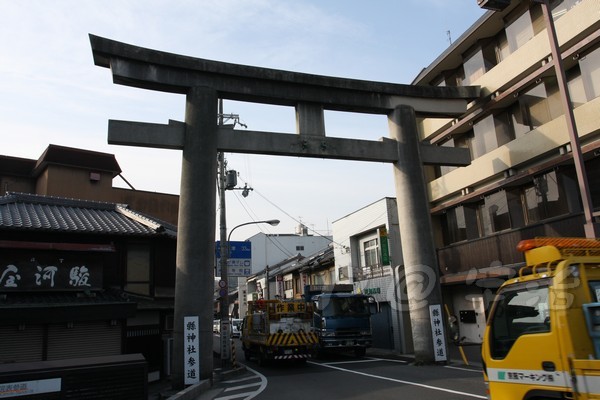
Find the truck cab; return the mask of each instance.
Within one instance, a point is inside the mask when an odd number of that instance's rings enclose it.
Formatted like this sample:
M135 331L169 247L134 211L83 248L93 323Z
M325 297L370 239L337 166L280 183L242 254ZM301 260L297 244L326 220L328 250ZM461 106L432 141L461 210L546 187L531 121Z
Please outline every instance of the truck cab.
M338 290L323 291L318 293L312 292L307 288L304 293L310 293L309 297L313 305L314 312L313 317L313 328L319 339L318 349L320 353L331 351L349 351L360 357L364 356L367 348L372 347L371 314L378 312L378 305L373 297L361 294L356 294L348 291L349 288L339 288L343 286L350 286L350 290L353 285L338 285Z
M526 266L520 269L518 276L505 282L499 289L489 312L482 348L484 377L491 399L600 399L600 241L593 239L567 238L539 238L519 242L518 249L525 253Z

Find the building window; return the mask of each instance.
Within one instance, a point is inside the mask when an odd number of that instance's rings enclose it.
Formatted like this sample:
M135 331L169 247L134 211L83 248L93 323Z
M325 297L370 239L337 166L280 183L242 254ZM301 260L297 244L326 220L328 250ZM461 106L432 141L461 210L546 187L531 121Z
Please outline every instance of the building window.
M534 35L534 31L529 10L527 10L511 22L506 26L505 30L508 46L508 50L512 53L530 40Z
M304 246L299 245L297 246L296 247L296 251L304 251Z
M449 210L445 214L443 220L443 231L445 243L449 244L465 240L479 237L479 231L477 227L477 214L476 209L472 206L460 206Z
M481 224L480 231L486 236L490 235L496 232L511 228L511 221L507 196L506 191L501 191L492 194L485 197L483 204L481 204L479 208L480 224Z
M508 137L506 137L501 121L499 122L500 128L497 132L496 127L496 122L493 115L490 115L473 124L473 131L474 135L471 144L471 150L472 158L474 159L482 156L504 144L511 139L510 131Z
M127 249L127 269L125 291L143 295L150 295L150 249L149 245L141 244L130 244Z
M363 243L363 250L365 265L365 267L369 267L371 268L375 267L379 265L379 254L378 256L379 250L378 239L374 238Z
M483 55L480 48L475 52L466 58L463 64L464 74L464 79L462 83L464 85L470 85L480 77L486 72L485 63Z
M552 14L555 21L565 14L582 0L552 0L551 3Z
M338 269L338 280L347 280L349 277L349 270L348 266L343 266Z
M445 84L444 86L463 86L463 81L465 76L464 71L462 66L461 64L458 68L452 71L447 72L444 76Z
M471 143L473 136L473 131L468 132L457 136L448 140L441 145L446 147L463 148L467 148L470 150L471 158L473 158L473 153L471 149ZM442 176L452 171L458 167L452 166L439 166L437 170L436 169L438 176L436 177Z
M586 95L588 101L600 96L600 48L598 48L593 51L580 58L579 63L583 85Z
M291 280L284 280L284 290L288 291L289 290L293 290L293 281Z
M559 180L560 176L554 171L534 178L531 184L523 188L524 202L526 210L527 223L530 224L549 218L566 214L569 212L569 208L567 198L562 184Z

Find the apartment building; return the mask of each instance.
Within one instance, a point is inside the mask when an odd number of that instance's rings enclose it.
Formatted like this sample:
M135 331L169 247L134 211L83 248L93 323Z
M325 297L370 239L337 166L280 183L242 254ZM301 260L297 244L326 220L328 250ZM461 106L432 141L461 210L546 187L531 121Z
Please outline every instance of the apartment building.
M488 11L441 55L415 78L413 84L446 86L479 85L482 90L482 98L471 103L466 114L456 119L420 119L421 140L442 146L469 148L473 162L467 167L440 167L428 169L428 188L444 298L459 320L462 340L476 343L481 341L485 324L485 310L494 290L522 264L523 256L515 250L519 240L539 236L584 236L584 214L567 122L553 61L546 21L539 1L512 1L503 11ZM600 204L600 0L561 0L549 2L570 95L596 223Z

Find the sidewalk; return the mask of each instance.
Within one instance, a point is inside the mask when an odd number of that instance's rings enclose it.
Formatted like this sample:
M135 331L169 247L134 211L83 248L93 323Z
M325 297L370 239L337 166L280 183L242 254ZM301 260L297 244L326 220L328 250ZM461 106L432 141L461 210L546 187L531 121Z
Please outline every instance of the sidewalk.
M221 366L221 360L218 354L215 353L213 363L214 367L212 380L207 379L202 381L198 384L190 386L180 391L172 389L170 380L163 380L156 382L150 383L148 387L148 400L211 400L217 396L220 390L213 390L214 384L220 381L229 379L233 377L246 372L246 368L244 364L237 363L238 368L234 369L220 370L222 369L216 366Z

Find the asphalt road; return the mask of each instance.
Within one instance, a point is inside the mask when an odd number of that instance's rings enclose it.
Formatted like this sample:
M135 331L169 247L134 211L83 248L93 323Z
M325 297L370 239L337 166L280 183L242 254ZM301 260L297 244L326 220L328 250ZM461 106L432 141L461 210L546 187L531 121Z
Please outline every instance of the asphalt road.
M422 400L433 399L486 399L481 369L455 365L417 366L410 363L411 359L370 357L358 358L347 356L330 356L321 359L311 360L304 364L289 362L274 362L264 367L260 367L253 361L245 361L242 354L240 362L248 367L245 373L219 383L214 398L220 400L248 399L267 400L304 400L308 398L365 400L410 399Z

